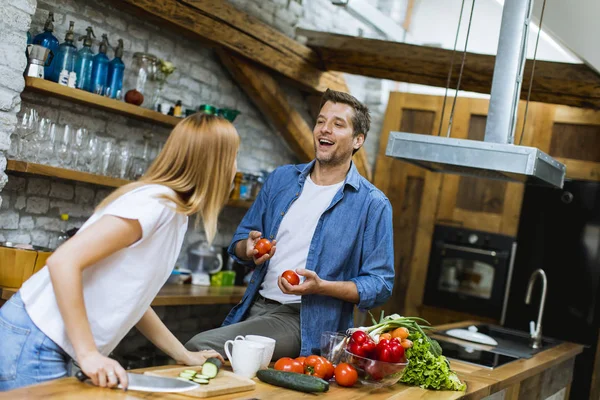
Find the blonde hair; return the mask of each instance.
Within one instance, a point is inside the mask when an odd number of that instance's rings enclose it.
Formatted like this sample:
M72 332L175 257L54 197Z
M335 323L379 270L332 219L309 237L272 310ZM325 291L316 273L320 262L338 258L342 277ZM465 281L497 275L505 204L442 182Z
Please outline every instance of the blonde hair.
M202 219L208 242L211 243L216 235L218 216L228 199L235 174L234 168L239 144L239 137L233 125L224 118L200 113L196 113L179 122L172 131L162 150L142 177L137 181L117 189L101 202L96 210L102 209L122 195L132 190L148 184L159 184L169 187L175 192L176 196L165 195L161 196L175 204L177 212L190 216L196 214Z

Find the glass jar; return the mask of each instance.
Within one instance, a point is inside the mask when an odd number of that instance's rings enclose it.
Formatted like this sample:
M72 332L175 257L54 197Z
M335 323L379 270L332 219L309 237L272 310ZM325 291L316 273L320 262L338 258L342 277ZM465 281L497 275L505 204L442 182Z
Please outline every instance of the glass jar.
M157 57L151 54L137 52L134 53L131 68L134 80L129 86L129 90L134 89L141 93L144 97L143 102L141 106L146 108L153 109L156 101L155 97L158 87L157 76L157 72L159 68L159 62Z

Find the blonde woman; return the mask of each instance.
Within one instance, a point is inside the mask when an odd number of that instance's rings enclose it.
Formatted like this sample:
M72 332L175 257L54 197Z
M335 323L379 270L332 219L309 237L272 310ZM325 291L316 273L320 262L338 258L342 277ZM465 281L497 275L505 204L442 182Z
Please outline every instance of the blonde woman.
M162 151L139 181L120 188L105 199L76 235L54 252L43 269L30 278L22 287L0 310L0 391L7 390L66 376L69 358L76 360L84 373L97 385L104 387L127 386L127 375L120 364L107 356L134 325L154 344L179 363L199 366L209 357L221 357L214 351L191 352L187 350L166 327L149 305L171 273L181 248L189 217L195 214L202 220L207 238L211 242L216 233L218 215L228 198L235 173L239 138L234 126L223 118L196 113L180 122L173 130Z

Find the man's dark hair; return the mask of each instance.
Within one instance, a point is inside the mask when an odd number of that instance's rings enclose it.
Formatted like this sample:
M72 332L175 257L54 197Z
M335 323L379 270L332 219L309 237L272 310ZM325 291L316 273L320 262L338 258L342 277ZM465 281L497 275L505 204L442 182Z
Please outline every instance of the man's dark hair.
M352 119L353 131L353 135L356 136L362 133L366 141L367 134L370 128L370 113L368 107L364 105L354 97L348 93L327 89L323 95L321 100L320 109L324 106L327 101L330 101L334 103L339 103L346 104L352 107L354 111L354 114Z

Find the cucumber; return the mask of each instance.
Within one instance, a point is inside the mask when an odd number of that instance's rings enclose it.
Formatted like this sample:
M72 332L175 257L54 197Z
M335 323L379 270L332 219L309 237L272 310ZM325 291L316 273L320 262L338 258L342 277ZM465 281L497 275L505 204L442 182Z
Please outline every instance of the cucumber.
M274 370L275 369L266 369L257 371L257 377L262 381L276 386L308 393L315 392L326 392L329 388L329 383L322 379L312 376L290 372Z
M222 363L219 359L215 358L208 358L202 367L201 375L203 375L211 379L217 376L217 375L219 371L222 366Z
M194 377L194 378L199 379L212 379L208 376L200 374L196 374Z
M176 377L176 379L187 382L189 382L191 379L183 377Z
M209 380L207 379L201 379L195 378L191 380L194 382L200 384L208 384L209 382Z

